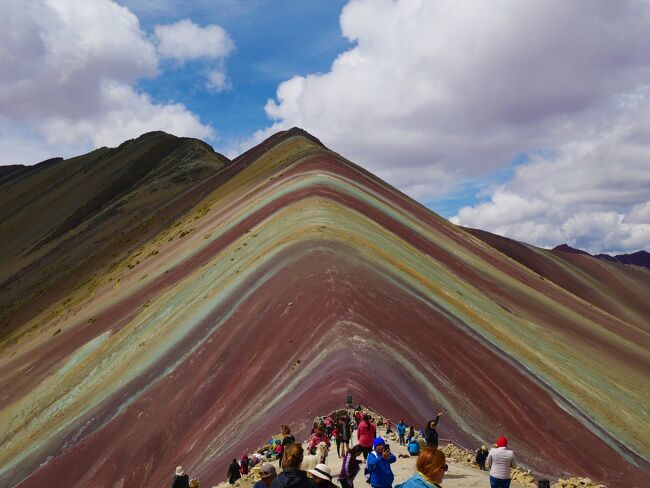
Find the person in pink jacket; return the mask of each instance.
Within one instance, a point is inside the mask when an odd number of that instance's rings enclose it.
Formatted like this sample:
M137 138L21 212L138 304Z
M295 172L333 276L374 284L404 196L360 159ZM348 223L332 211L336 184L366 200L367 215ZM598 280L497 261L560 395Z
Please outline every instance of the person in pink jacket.
M515 459L513 451L507 448L508 442L506 436L500 436L497 441L496 448L492 448L489 452L486 462L490 467L490 484L491 488L509 488L511 480L510 474L511 468L516 467Z
M376 426L371 421L368 414L363 415L363 419L359 425L357 431L358 444L363 448L363 454L364 460L367 459L368 455L373 448L373 443L376 436Z

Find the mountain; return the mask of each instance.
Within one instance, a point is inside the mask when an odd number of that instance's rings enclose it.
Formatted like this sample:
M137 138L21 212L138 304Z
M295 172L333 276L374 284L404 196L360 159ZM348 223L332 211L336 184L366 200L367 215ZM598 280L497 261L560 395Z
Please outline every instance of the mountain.
M618 486L642 486L650 482L650 420L647 380L650 369L650 270L544 250L483 232L456 227L297 128L277 134L230 162L199 141L152 132L114 149L105 148L10 179L0 186L0 222L2 338L0 351L0 486L156 486L165 484L179 463L209 485L223 480L228 462L262 443L288 422L299 440L305 437L314 415L340 407L348 394L394 419L402 418L422 427L440 405L449 409L439 425L440 436L470 446L490 443L505 433L522 463L544 476L581 475Z
M598 254L593 257L621 264L641 266L646 268L650 268L650 253L644 250L629 254L621 254L613 256L608 254ZM593 256L592 255L582 250L574 248L566 244L555 246L552 251L564 252L584 255L592 257Z

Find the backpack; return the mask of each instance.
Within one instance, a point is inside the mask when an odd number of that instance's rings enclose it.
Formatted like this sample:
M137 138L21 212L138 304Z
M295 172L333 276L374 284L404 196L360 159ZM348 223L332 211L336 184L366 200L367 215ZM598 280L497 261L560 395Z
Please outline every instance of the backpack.
M370 480L372 471L373 470L369 469L367 462L366 465L364 469L364 476L367 483L370 484L371 482ZM369 456L372 455L376 456L374 450L369 453Z

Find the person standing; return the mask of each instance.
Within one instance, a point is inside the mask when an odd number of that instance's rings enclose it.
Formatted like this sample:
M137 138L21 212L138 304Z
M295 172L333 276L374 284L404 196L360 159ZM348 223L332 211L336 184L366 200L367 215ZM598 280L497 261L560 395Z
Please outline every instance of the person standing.
M362 445L363 451L363 455L364 459L367 459L369 454L373 448L373 442L376 437L376 427L370 420L369 415L365 414L362 420L357 429L357 434L358 444Z
M369 482L372 488L391 488L394 480L394 475L390 465L396 462L397 458L390 451L389 447L382 438L375 438L373 444L373 450L369 455L367 459L367 470L369 474Z
M335 486L332 482L332 476L331 469L325 464L320 463L316 465L313 469L308 470L307 472L311 477L316 487L321 488L335 488Z
M485 445L482 445L478 450L477 448L475 459L479 467L482 471L486 471L486 460L489 453Z
M440 483L441 483L448 468L445 456L443 452L437 449L427 448L423 449L418 458L416 464L417 473L410 478L403 484L401 488L441 488Z
M436 429L441 415L442 415L447 411L444 409L440 410L435 418L435 419L429 421L425 430L425 440L427 447L438 448L438 433Z
M500 436L497 441L497 447L490 450L486 460L490 467L490 484L491 488L509 488L511 480L510 476L511 468L516 467L514 452L507 448L508 442L506 436Z
M351 436L351 428L349 416L345 415L339 420L338 427L339 431L341 435L341 455L343 456L351 449L349 444Z
M340 432L338 424L335 424L335 425L332 431L332 438L334 439L337 451L338 458L340 459L341 457L341 432Z
M172 485L172 488L189 488L189 478L187 474L183 470L182 466L178 466L175 471L175 474Z
M237 480L241 478L240 468L236 458L234 458L228 469L228 474L227 474L229 482L232 486Z
M357 444L344 455L341 470L338 476L339 482L342 488L354 488L353 482L360 469L360 463L357 458L362 452L362 447Z
M290 444L295 443L295 437L291 433L291 428L287 425L281 425L281 436L280 449L278 454L279 466L282 467L282 459L284 450L286 446Z
M403 420L400 420L396 427L399 439L399 443L400 445L404 445L406 444L405 439L406 429L406 425Z

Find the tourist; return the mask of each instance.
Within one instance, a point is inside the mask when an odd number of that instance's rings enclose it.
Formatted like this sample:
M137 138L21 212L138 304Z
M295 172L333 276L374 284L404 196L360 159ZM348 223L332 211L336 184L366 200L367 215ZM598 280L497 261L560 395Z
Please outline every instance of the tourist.
M317 447L320 442L324 442L329 448L332 445L322 426L319 425L311 437L309 444L309 450L310 454L315 454L316 450L316 445Z
M415 437L415 432L414 427L412 424L409 428L409 432L406 441L407 443L412 439Z
M407 480L400 488L441 488L440 485L448 468L446 461L445 454L440 450L427 447L423 449L417 460L416 465L417 473Z
M371 451L373 447L373 442L376 436L376 427L370 420L369 415L365 414L362 420L357 429L357 436L358 442L363 448L363 455L364 459L368 459L368 455Z
M306 472L300 469L303 459L304 452L301 444L295 443L286 446L283 457L283 462L282 466L283 470L271 483L270 488L314 488L315 484L313 480L308 477Z
M256 482L253 486L253 488L269 488L274 478L275 479L277 475L275 467L271 464L266 463L262 465L260 469L260 481Z
M321 488L334 488L335 486L332 482L332 478L331 469L325 464L320 463L316 465L313 469L307 471L313 480L316 487Z
M436 429L440 416L444 414L447 410L443 409L439 411L435 419L429 421L426 428L425 433L425 440L427 447L438 448L438 433Z
M373 450L369 455L367 459L367 474L369 474L369 482L372 488L392 488L394 477L390 464L396 462L397 458L390 451L389 447L382 438L376 438L373 442Z
M279 466L282 467L282 458L285 447L289 444L292 444L296 442L295 437L291 433L291 428L287 425L283 425L281 428L281 437L280 448L278 454Z
M337 425L336 423L332 431L332 436L334 439L336 446L338 458L341 458L341 454L340 450L341 446L341 433L338 427L338 423Z
M417 439L413 437L408 443L407 445L407 449L408 451L411 456L418 456L420 452L420 447L419 443Z
M242 475L247 475L249 472L249 459L247 454L244 454L241 459L240 462L240 471Z
M182 466L178 466L175 471L175 474L173 479L172 488L189 488L189 478L187 474L183 470Z
M341 435L341 456L343 456L351 449L349 444L351 436L351 431L350 418L346 415L339 420L338 427L339 431Z
M399 445L404 445L406 444L405 439L406 429L406 425L403 420L400 420L396 427L399 439Z
M237 480L241 478L240 468L238 463L236 459L233 459L233 460L228 469L228 480L230 484L234 484Z
M500 436L497 441L496 445L497 447L490 450L486 461L490 466L490 484L491 488L509 488L510 484L510 472L511 468L516 467L513 451L506 448L508 444L506 437Z
M489 453L485 445L481 445L481 446L478 450L477 448L475 459L477 464L482 471L486 471L486 460Z
M342 488L354 488L353 484L354 480L360 469L360 463L357 458L362 452L363 448L357 444L344 455L341 470L338 476L339 482Z

